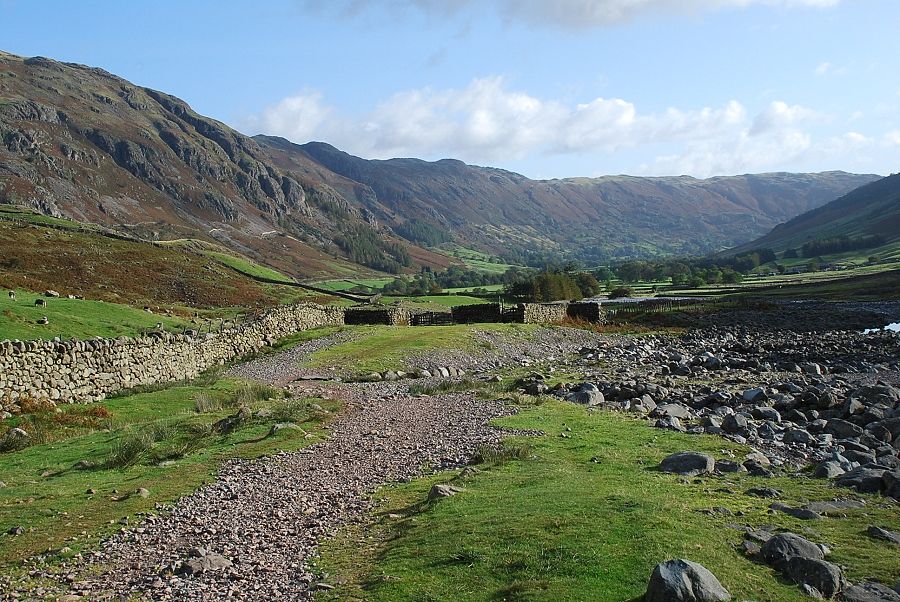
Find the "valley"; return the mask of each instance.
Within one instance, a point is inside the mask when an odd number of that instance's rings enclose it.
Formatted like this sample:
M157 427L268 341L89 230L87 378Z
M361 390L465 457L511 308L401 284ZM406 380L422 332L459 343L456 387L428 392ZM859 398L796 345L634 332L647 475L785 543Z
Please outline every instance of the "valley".
M894 56L896 8L886 3L812 2L454 2L273 2L260 5L8 3L10 51L0 50L0 602L296 602L729 602L899 602L900 594L900 174L892 173L900 137L895 94L863 48ZM856 15L866 14L866 36L856 34Z

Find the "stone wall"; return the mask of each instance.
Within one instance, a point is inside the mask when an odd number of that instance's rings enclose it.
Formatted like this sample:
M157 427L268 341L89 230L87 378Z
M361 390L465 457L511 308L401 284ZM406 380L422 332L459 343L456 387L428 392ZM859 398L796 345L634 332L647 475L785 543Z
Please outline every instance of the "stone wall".
M210 367L247 355L296 332L318 327L344 324L344 309L335 307L326 307L313 304L301 304L276 308L263 313L248 321L221 331L197 337L159 332L136 338L98 339L79 341L0 341L0 400L14 401L20 397L47 398L61 402L91 402L125 389L192 378Z
M349 325L410 325L411 314L409 310L399 307L353 307L345 309L345 323Z
M598 323L603 324L607 322L607 314L606 310L602 308L600 303L595 302L573 302L568 305L567 310L567 315L572 318L584 320L593 323Z
M477 323L493 323L502 321L503 306L498 303L488 303L484 304L478 304L455 306L452 309L452 313L453 321L458 324Z
M536 303L521 303L503 313L506 321L530 324L535 323L555 323L563 321L567 316L567 308L569 304L565 303L548 303L544 304Z

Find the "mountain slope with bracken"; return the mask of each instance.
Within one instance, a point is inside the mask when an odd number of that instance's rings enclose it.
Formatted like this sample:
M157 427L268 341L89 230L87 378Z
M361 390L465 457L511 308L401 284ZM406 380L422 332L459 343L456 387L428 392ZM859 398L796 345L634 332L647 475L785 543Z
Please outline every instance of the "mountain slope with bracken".
M47 214L116 227L150 239L192 237L213 240L295 275L335 274L344 266L334 257L343 251L334 241L350 232L362 232L377 240L391 239L390 232L377 232L371 216L343 201L334 191L276 168L253 140L214 120L198 115L184 102L172 96L131 83L99 69L37 57L28 59L0 52L0 202L29 206ZM446 265L446 258L420 250L414 254L426 265ZM373 253L390 251L387 242Z
M793 216L819 206L859 186L875 180L878 176L831 172L812 174L775 173L712 178L611 176L537 181L505 170L473 166L454 160L431 162L414 159L364 160L320 142L298 145L276 137L258 136L254 138L279 167L328 185L388 225L397 226L411 219L424 221L458 236L465 243L494 250L546 248L557 251L576 250L579 257L596 259L665 253L701 253L750 240Z
M413 159L367 161L321 143L298 145L273 137L247 137L217 121L199 115L178 98L128 82L100 69L42 58L24 58L0 52L0 202L28 206L47 214L106 225L148 239L200 238L219 243L294 276L321 277L361 270L360 264L387 271L447 266L452 260L427 248L450 240L523 262L531 251L569 254L589 260L664 253L696 253L733 245L765 232L777 223L822 204L877 177L834 172L815 174L763 174L698 180L690 177L642 178L625 176L539 181L500 169L472 166L453 160L430 162Z
M890 243L900 240L900 174L894 174L858 188L827 204L802 214L776 227L766 235L746 245L745 249L767 247L779 251L791 248L800 247L807 242L838 237L860 238L875 237L882 243Z

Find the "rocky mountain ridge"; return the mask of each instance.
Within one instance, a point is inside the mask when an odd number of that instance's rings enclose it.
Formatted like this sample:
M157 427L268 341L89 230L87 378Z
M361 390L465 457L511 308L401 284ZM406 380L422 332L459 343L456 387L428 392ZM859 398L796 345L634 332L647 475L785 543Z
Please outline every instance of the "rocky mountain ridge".
M538 181L504 170L470 166L452 159L431 163L414 159L366 161L319 142L296 146L282 139L260 136L250 138L213 119L199 115L179 98L130 83L103 70L39 57L27 58L0 52L0 202L33 207L46 214L109 226L149 239L197 238L216 241L284 272L300 277L323 277L360 269L355 263L392 271L447 266L454 260L426 248L449 240L521 262L532 252L570 254L588 260L663 253L699 253L745 241L779 223L876 178L833 171L821 174L770 174L713 179L608 177L604 178Z

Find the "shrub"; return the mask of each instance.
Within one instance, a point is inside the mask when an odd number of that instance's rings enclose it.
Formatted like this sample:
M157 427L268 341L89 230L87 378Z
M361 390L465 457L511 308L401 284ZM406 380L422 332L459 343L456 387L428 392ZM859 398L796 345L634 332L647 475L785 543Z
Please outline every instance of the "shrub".
M613 288L613 289L609 291L608 297L611 299L621 298L632 297L634 293L633 287L623 286Z

